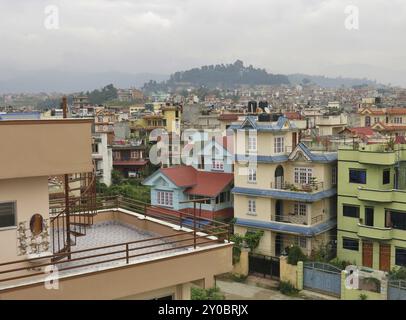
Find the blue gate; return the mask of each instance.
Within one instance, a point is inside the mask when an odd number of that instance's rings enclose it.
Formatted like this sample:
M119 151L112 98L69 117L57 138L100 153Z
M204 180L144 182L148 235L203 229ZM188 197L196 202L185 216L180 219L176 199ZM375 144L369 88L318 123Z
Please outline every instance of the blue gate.
M390 280L388 283L388 295L387 299L390 300L406 300L406 281L404 280Z
M309 262L304 264L304 288L334 296L339 297L341 296L341 270L334 266L326 263L316 262Z

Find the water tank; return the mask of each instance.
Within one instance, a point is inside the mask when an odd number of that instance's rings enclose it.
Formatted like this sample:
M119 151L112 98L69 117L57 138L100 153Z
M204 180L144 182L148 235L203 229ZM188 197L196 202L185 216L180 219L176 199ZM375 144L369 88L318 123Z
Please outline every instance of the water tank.
M271 121L273 122L278 121L279 117L283 116L283 115L279 113L275 113L271 115Z
M266 113L261 113L258 117L258 121L261 122L270 122L271 120L271 115Z
M249 101L248 104L248 113L256 113L257 111L257 102L255 101Z
M263 112L265 112L265 108L268 108L268 102L266 101L260 101L259 104L259 108L262 109Z

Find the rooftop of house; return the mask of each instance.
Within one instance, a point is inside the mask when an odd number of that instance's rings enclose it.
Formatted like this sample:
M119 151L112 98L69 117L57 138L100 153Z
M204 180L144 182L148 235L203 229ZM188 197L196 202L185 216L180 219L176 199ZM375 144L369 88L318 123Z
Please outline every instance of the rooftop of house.
M215 197L219 194L233 181L234 177L233 173L223 173L200 171L191 166L186 166L182 165L168 168L162 168L146 179L143 183L147 185L156 175L160 173L164 175L178 187L186 188L186 194L210 197Z

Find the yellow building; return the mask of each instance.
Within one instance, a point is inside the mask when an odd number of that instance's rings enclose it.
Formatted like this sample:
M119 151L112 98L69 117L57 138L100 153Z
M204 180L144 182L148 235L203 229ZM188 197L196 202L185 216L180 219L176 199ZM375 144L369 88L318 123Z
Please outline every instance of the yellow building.
M267 256L279 256L292 244L299 245L305 253L309 255L322 244L326 245L330 243L336 224L336 185L337 177L336 165L337 157L336 153L316 152L311 150L302 143L298 143L299 130L294 123L283 117L276 122L256 120L252 117L248 117L243 123L233 124L230 128L235 131L236 161L234 171L234 213L236 220L234 231L239 234L244 234L249 231L264 230L264 234L256 251Z

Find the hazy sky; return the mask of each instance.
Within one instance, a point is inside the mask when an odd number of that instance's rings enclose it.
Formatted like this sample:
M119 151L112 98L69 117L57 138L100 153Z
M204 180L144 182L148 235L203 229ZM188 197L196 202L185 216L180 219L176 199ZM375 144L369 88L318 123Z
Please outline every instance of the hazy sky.
M48 0L0 0L0 71L4 74L18 70L117 71L136 73L147 72L164 74L206 64L229 63L239 59L274 73L301 73L366 77L387 83L406 85L406 0L185 0ZM56 5L59 9L59 30L47 30L43 24L47 16L44 11L47 5ZM344 8L349 5L356 5L359 9L359 30L346 30L344 23L347 16Z

